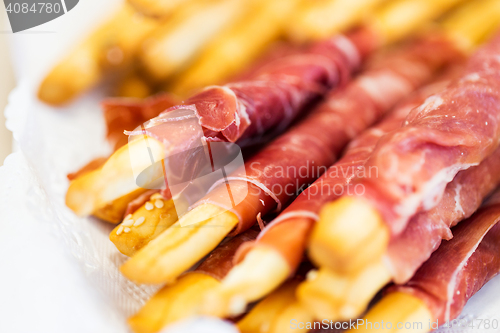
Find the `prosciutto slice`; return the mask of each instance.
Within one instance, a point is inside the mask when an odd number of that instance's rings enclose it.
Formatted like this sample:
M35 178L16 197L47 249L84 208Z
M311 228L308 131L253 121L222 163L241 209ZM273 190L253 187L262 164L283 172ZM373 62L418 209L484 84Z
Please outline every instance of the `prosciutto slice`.
M452 238L451 228L464 219L470 217L479 207L484 198L500 184L500 171L498 167L500 163L500 148L497 148L494 153L478 165L458 173L452 182L448 184L441 200L436 207L426 212L418 213L412 217L406 229L401 234L390 241L386 260L392 272L393 280L400 284L409 280L422 263L424 263L439 246L442 240L448 240Z
M108 98L101 103L107 128L107 132L106 136L108 141L113 147L113 152L128 143L128 137L122 132L126 128L135 128L147 120L157 116L164 111L176 104L176 99L170 94L162 93L143 100L130 98ZM94 170L100 167L107 161L107 157L98 157L87 164L77 171L66 175L70 181L86 173Z
M107 138L110 143L114 145L114 151L128 143L128 137L123 134L123 130L129 128L135 128L148 120L157 116L164 111L177 104L176 98L170 94L162 93L143 100L130 98L108 98L102 102L102 106L105 120L107 127Z
M478 291L492 278L500 272L500 223L500 192L497 191L493 197L477 212L470 218L453 229L453 239L444 242L420 268L412 279L405 285L391 287L389 292L402 292L411 294L423 300L431 312L434 318L440 325L457 317L469 299Z
M500 137L500 34L472 56L466 67L464 75L442 92L430 97L420 106L411 112L402 128L384 137L367 162L367 168L376 168L378 173L357 181L363 185L366 190L360 197L368 201L380 212L392 235L398 235L404 230L410 217L420 210L430 210L438 204L442 197L446 186L458 172L479 164L497 148Z
M215 250L213 250L210 254L195 270L196 271L213 277L221 281L232 268L234 261L234 256L238 248L245 242L254 240L258 236L258 231L251 229L219 245Z
M270 62L251 75L249 79L220 86L209 87L190 98L181 107L194 110L207 140L237 142L241 145L249 141L253 142L271 131L277 133L285 129L304 110L307 105L333 88L345 84L350 78L353 72L358 69L362 61L378 44L374 41L373 34L368 30L360 30L347 36L339 35L331 39L316 43L306 50L283 57ZM150 134L149 127L161 123L165 113L146 124L145 133ZM171 141L169 132L161 133L157 131L152 136L159 138L166 137Z
M446 87L450 80L443 79L421 89L399 105L383 120L378 124L369 129L352 141L347 148L344 156L308 188L299 195L290 206L262 231L256 242L246 244L240 249L237 258L238 262L256 244L269 246L278 251L288 262L293 272L301 261L306 247L307 237L318 218L318 213L323 205L340 197L344 193L357 190L351 185L356 177L362 177L371 170L364 169L364 164L380 138L384 135L400 127L412 108L419 105L426 97Z
M343 90L328 96L327 101L315 110L311 115L267 146L245 164L245 172L236 172L226 179L230 184L232 194L250 189L244 200L238 205L232 206L228 199L226 183L216 187L201 203L208 202L219 205L236 213L240 220L234 234L247 229L255 223L256 216L262 216L274 210L279 210L303 188L316 179L336 160L339 153L348 142L371 124L400 99L409 94L419 85L430 79L438 68L460 57L451 44L442 39L433 38L417 41L383 58L383 63L378 63L364 75Z

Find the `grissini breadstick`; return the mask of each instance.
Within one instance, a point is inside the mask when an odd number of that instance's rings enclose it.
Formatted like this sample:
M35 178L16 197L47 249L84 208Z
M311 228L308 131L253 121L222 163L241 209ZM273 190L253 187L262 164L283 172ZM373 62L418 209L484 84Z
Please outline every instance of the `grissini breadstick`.
M492 278L500 272L500 226L498 222L500 218L500 198L498 190L490 200L486 202L480 210L452 230L454 236L451 240L443 242L439 248L419 269L409 282L403 285L398 285L390 287L386 295L369 311L356 331L373 331L373 326L365 325L365 322L379 322L391 323L395 332L403 331L405 327L398 327L397 322L407 322L418 323L412 330L418 332L428 332L444 324L448 324L459 315L468 300Z
M154 87L152 83L140 73L137 71L133 71L120 80L115 90L115 96L125 98L134 98L143 99L148 97L152 95Z
M180 73L167 90L183 96L203 87L215 84L220 84L252 62L271 42L279 38L285 22L289 17L299 0L277 0L275 1L260 1L259 5L229 29L225 31L212 41L193 64L185 71Z
M111 231L109 238L115 245L120 252L128 256L132 255L138 250L148 244L149 241L160 234L178 220L177 213L172 199L166 199L158 193L154 193L148 197L147 201L132 213L126 215L125 219Z
M378 6L388 0L326 0L324 1L307 1L300 3L285 28L287 37L296 42L305 42L313 40L321 40L340 32L344 31L359 23L370 14Z
M368 177L358 182L366 189L363 195L345 195L340 199L324 207L329 210L316 225L310 243L310 255L316 264L329 267L334 270L348 272L359 268L359 262L352 259L363 256L356 256L356 248L365 241L356 235L355 229L348 226L356 225L362 229L369 229L385 235L374 247L378 249L372 253L383 253L389 239L398 235L404 230L410 217L420 209L429 210L436 206L441 198L446 186L460 170L464 170L480 163L496 149L500 130L499 122L500 114L496 100L500 98L500 90L498 74L489 68L500 65L496 61L500 48L500 38L496 37L471 58L462 78L440 94L434 96L412 112L402 128L384 138L384 142L373 152L367 163L367 167L375 167L379 169L378 177ZM356 218L357 214L362 212L363 220ZM469 114L470 108L475 110L474 117ZM369 261L373 258L364 256L364 261ZM413 167L418 162L421 167L417 168ZM337 240L343 240L333 247ZM462 109L460 105L468 105Z
M148 119L157 115L161 112L175 104L175 98L167 94L162 94L143 100L118 98L108 99L103 102L104 115L107 126L107 139L116 152L128 142L128 137L123 134L123 128L138 126ZM67 196L67 206L77 211L82 208L85 203L79 199L78 194L72 194L82 188L93 193L92 197L99 197L99 191L105 183L102 172L103 167L108 160L107 158L97 158L76 172L68 175L68 179L71 181ZM110 201L102 201L91 213L104 220L113 223L121 222L130 202L147 191L132 186L133 190L126 193L108 193ZM112 174L119 176L122 169L124 175L130 175L131 170L127 171L128 162L122 165L116 164L107 170ZM122 149L118 155L123 155L117 159L127 161L128 150ZM113 191L113 187L108 190Z
M170 15L183 6L189 5L193 3L199 2L199 0L127 0L127 3L133 7L134 9L143 14L155 18L168 18Z
M237 249L243 242L255 239L258 232L252 229L235 237L220 245L194 270L183 275L172 285L167 286L162 289L149 300L140 311L128 319L128 322L135 333L152 333L160 331L163 327L173 322L201 313L201 301L208 290L217 286L222 278L226 275L228 270L232 267L234 255Z
M273 332L280 333L288 332L287 328L291 328L290 319L304 322L309 321L313 318L301 308L295 296L295 291L301 279L292 279L284 284L261 301L246 314L242 319L237 322L237 326L241 333L252 333L256 332L263 333L269 333ZM290 332L307 332L307 330L294 329Z
M231 30L233 25L240 20L244 13L253 13L257 4L263 0L236 1L232 0L203 0L183 7L173 18L168 20L150 35L141 50L139 56L141 63L151 77L158 82L163 82L173 75L184 69L195 59L205 46L225 30Z
M114 14L111 19L98 28L55 66L44 79L39 87L38 94L39 99L49 104L58 105L66 103L97 84L110 72L122 71L131 66L134 57L145 37L157 28L160 23L155 20L144 17L128 6L124 6Z

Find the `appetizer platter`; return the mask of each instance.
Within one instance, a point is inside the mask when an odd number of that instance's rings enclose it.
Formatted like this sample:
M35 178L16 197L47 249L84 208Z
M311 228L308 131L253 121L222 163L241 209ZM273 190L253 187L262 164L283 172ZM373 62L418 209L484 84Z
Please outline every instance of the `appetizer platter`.
M6 115L20 149L9 168L24 164L37 185L30 196L34 211L44 209L43 220L52 225L112 314L103 328L119 332L226 332L259 333L364 331L417 332L500 332L500 280L494 277L500 272L500 94L500 0L155 0L116 1L116 8L91 30L82 29L82 38L69 37L49 67L43 63L36 77L26 77L12 94ZM37 46L19 43L25 51Z

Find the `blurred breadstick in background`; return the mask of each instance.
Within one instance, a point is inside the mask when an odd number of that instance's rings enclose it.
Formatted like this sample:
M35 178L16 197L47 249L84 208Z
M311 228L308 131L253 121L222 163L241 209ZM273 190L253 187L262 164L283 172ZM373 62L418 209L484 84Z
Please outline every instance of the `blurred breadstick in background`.
M156 80L164 80L184 67L198 55L202 48L208 44L215 36L239 20L245 12L252 12L251 3L261 0L205 0L199 1L175 14L173 18L161 26L146 42L140 54L140 59L143 66L151 77Z
M316 1L305 1L300 4L292 17L288 22L286 29L287 37L293 41L298 42L305 42L311 40L316 40L325 39L349 28L363 20L371 11L386 0L318 0Z
M60 62L52 70L42 82L38 92L38 97L44 102L55 105L59 105L68 102L83 92L93 87L104 78L105 74L113 71L122 70L131 64L139 46L147 35L159 26L160 22L137 13L129 6L123 6L105 23L98 28Z
M142 99L147 97L153 94L153 85L140 73L136 71L132 71L123 78L120 81L117 86L115 95L118 97L137 98Z
M498 19L500 15L500 1L492 0L484 1L472 1L463 5L458 8L451 14L446 17L442 23L442 27L449 38L455 41L457 45L466 52L470 52L474 50L475 46L489 39L498 30ZM476 18L475 20L470 18Z
M258 0L255 10L250 11L234 26L226 30L208 45L206 49L190 68L180 74L178 79L168 90L180 95L185 95L198 88L218 83L241 70L253 60L273 41L279 38L282 33L284 24L290 17L299 0Z
M443 13L460 4L469 0L436 0L432 1L412 0L406 1L392 1L378 10L371 23L376 31L380 31L385 38L385 42L388 43L401 39L401 37L406 36L412 31L415 31L421 23L423 17L431 20L436 18L436 13Z
M174 12L178 8L184 5L193 3L198 0L127 0L128 4L130 4L134 9L143 14L153 17L159 18L168 16Z

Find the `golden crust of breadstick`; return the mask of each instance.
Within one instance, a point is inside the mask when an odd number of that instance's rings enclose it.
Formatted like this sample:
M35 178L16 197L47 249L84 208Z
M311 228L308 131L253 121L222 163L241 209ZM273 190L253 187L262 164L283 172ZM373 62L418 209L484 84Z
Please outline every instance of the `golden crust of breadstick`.
M151 196L150 200L140 207L133 213L125 217L123 221L111 231L109 238L115 245L120 252L130 257L146 245L178 220L177 215L173 200L165 200L158 194Z
M412 295L398 292L388 294L372 308L368 312L363 318L357 321L357 329L346 331L350 333L373 332L379 332L381 323L384 323L384 329L390 327L390 331L396 333L402 332L425 333L431 330L429 326L432 320L434 320L430 311L424 303L424 302ZM406 325L407 323L411 323L410 328Z
M107 161L102 167L84 174L71 181L66 196L66 205L78 215L83 216L94 214L96 213L101 216L105 216L114 215L109 212L122 210L130 200L147 190L137 185L131 163L132 158L135 162L134 167L138 170L145 170L151 164L147 146L149 146L152 155L156 162L164 158L164 148L161 142L149 137L147 141L141 138L133 141L119 149L109 157ZM120 209L114 208L114 205L121 207ZM98 212L103 208L105 212ZM161 173L158 177L164 177ZM119 223L123 215L118 220Z
M297 298L308 308L315 318L321 318L335 321L355 318L363 313L366 309L370 300L379 290L391 280L391 274L381 261L367 267L362 271L354 275L340 275L323 268L318 271L310 271L307 276L307 280L302 283L297 290Z
M270 43L278 38L282 33L284 25L290 14L297 4L297 0L276 0L272 1L258 0L259 4L255 10L251 11L233 27L225 31L208 45L206 49L187 71L181 73L176 81L170 86L169 90L180 95L185 95L196 89L210 85L220 83L232 75L234 75L258 56Z
M247 304L257 300L271 292L290 276L291 271L287 261L276 251L269 247L261 246L253 249L247 254L242 262L233 267L222 281L219 287L207 294L207 300L205 303L204 313L220 317L239 315L238 311L243 311ZM236 309L234 304L237 304Z
M195 315L199 313L198 309L202 299L206 292L219 284L218 280L205 274L196 272L189 272L179 278L174 284L164 287L158 292L134 315L128 319L128 323L135 333L156 333L169 324L182 319Z
M309 244L309 256L316 265L328 267L337 273L351 274L362 269L382 256L388 246L389 232L387 227L377 211L368 203L359 198L344 197L324 206L320 213L320 219L313 229Z
M156 18L168 17L169 16L182 6L195 2L200 0L127 0L128 4L130 4L134 9L143 14L149 16Z
M186 68L198 55L201 50L219 34L239 20L250 9L248 5L251 1L247 0L236 1L232 0L218 0L216 1L199 1L178 11L148 38L140 53L140 59L143 66L151 78L159 82L163 82L171 76Z
M278 315L296 300L295 297L295 290L299 283L298 281L293 280L286 283L257 304L257 305L236 324L241 333L253 333L258 332L265 333L270 332L271 326Z
M294 41L301 42L306 42L312 40L319 40L326 39L346 30L360 22L378 6L386 0L324 0L322 1L304 1L298 6L286 27L287 37Z
M182 217L173 225L132 256L121 268L122 273L134 282L155 284L160 283L170 283L210 252L229 234L239 221L235 214L212 204L204 204L197 207Z
M64 104L95 85L102 80L105 75L110 72L123 71L129 67L145 37L157 28L160 22L143 16L134 12L130 6L122 6L109 20L99 27L82 42L78 45L49 72L40 85L38 92L39 99L49 104L58 105Z

